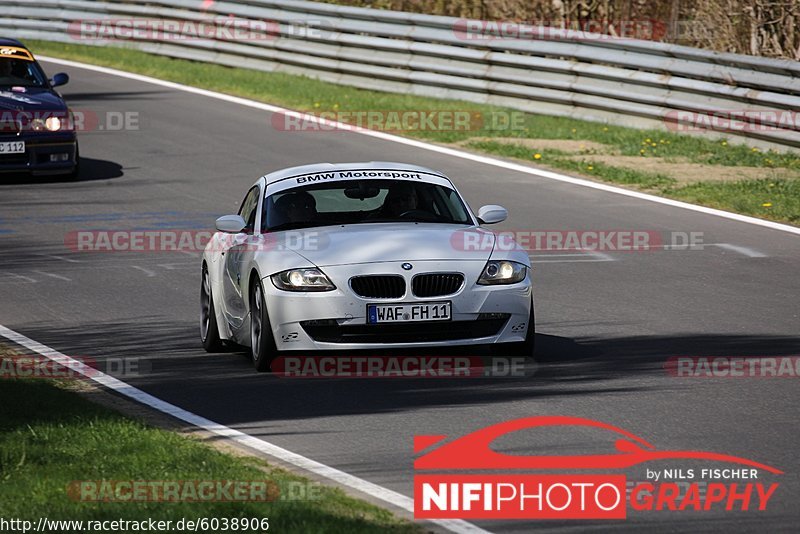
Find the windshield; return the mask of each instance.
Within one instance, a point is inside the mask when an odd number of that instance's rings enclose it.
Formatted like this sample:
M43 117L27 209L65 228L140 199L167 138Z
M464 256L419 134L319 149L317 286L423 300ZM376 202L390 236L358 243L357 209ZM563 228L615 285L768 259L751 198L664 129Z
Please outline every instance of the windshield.
M42 70L35 61L4 55L0 55L0 87L5 88L16 86L45 88L48 87L46 76Z
M472 220L462 200L454 190L437 184L399 180L348 180L317 184L285 190L268 196L264 204L262 227L267 231L344 224L399 222L422 222L473 225Z

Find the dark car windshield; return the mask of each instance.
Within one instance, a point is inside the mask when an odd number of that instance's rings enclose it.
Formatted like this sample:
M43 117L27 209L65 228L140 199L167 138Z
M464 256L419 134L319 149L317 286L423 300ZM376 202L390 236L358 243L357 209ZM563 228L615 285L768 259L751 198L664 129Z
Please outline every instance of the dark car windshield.
M377 223L386 222L423 222L472 225L472 220L462 200L453 189L436 184L403 180L348 180L316 184L285 190L268 196L264 203L262 227L269 231L341 224Z
M0 88L6 88L16 86L44 88L48 87L48 83L45 74L35 61L8 56L0 55Z

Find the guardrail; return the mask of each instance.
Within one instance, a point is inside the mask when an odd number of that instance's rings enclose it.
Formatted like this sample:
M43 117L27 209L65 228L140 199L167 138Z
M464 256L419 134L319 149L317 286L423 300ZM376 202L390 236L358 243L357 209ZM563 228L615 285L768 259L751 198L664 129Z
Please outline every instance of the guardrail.
M698 129L718 136L720 125L728 127L721 135L745 137L781 147L800 147L800 78L800 62L714 52L675 45L550 29L538 38L487 38L485 33L470 31L467 20L301 1L271 0L211 1L191 0L152 0L145 2L65 0L3 0L0 35L95 45L121 45L165 56L261 70L293 73L357 87L487 103L532 112L644 128ZM114 20L114 27L145 19L181 22L129 40L82 39L88 24ZM221 17L246 25L249 38L241 39L225 34L196 39L193 33L201 22L220 21Z

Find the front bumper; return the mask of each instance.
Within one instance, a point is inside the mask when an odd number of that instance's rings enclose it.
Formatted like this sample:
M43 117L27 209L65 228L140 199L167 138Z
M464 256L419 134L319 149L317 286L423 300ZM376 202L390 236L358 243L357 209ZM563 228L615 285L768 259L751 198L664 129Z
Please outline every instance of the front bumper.
M530 275L520 283L503 286L482 286L475 283L486 262L419 262L414 262L414 272L410 273L400 269L401 262L394 262L328 267L322 269L337 287L334 291L315 293L295 293L277 289L267 276L262 283L266 295L267 307L277 348L282 351L441 347L457 345L476 345L525 341L532 302ZM453 295L419 298L408 293L398 299L377 299L363 298L355 294L349 286L349 279L354 276L374 274L397 274L405 277L407 288L414 273L441 271L464 273L466 281L462 288ZM367 304L451 301L453 318L449 321L409 322L380 325L367 324Z
M0 136L0 141L25 141L25 152L18 154L0 154L0 172L17 173L29 172L38 175L70 173L77 166L77 139L74 131L56 134L36 134L32 133L16 136Z

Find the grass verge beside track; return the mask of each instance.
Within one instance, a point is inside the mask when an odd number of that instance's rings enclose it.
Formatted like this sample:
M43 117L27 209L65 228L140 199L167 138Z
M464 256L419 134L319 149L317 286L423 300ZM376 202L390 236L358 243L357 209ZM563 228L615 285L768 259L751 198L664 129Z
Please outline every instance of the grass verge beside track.
M340 490L326 487L254 458L231 456L189 437L170 431L155 428L89 401L74 391L75 385L63 380L6 378L16 370L11 349L0 345L0 367L4 377L0 386L0 498L2 519L26 519L36 525L40 516L55 520L171 520L207 518L269 518L270 531L287 532L423 532L417 525L398 519L388 511L348 496ZM121 502L83 502L70 497L66 489L74 481L265 481L279 492L270 493L278 498L269 502L147 502L130 500ZM216 527L205 531L223 531ZM263 532L259 529L238 531Z
M107 48L29 40L26 44L36 53L110 67L317 114L324 112L410 111L419 112L465 112L485 118L513 113L522 118L514 128L497 128L489 120L465 130L413 129L391 132L428 141L454 145L471 151L521 160L539 167L567 171L571 174L685 201L777 221L800 224L800 153L779 153L727 142L656 130L642 130L577 120L524 113L503 108L472 103L358 89L284 73L270 73L167 58L124 48Z

